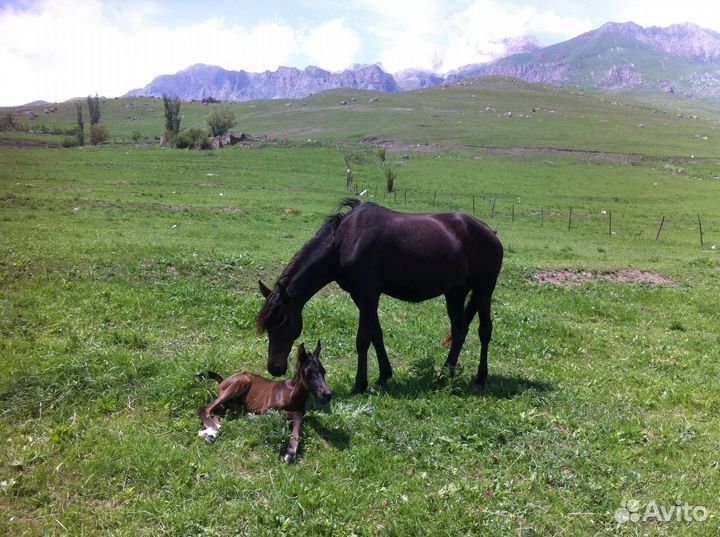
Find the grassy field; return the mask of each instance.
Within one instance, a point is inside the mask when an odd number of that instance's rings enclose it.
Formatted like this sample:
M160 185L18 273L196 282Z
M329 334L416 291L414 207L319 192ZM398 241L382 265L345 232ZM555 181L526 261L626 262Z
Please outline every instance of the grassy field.
M371 95L325 94L301 101L235 104L243 130L293 142L258 144L212 152L168 150L122 143L78 149L0 147L0 352L4 365L0 385L0 535L432 535L719 534L720 286L719 148L714 117L678 118L674 111L610 102L609 98L498 81L477 81L475 85L369 99ZM211 398L215 386L193 380L198 370L265 372L266 339L252 330L262 302L256 279L271 284L295 251L312 235L346 192L343 154L353 150L355 181L376 201L404 211L473 210L497 229L507 253L495 302L488 391L477 395L471 388L480 346L473 329L460 358L461 373L446 386L435 381L447 350L439 346L449 327L442 299L414 305L383 298L379 313L395 375L388 387L353 397L357 311L348 296L332 285L306 305L303 341L323 341L323 361L335 396L330 406L311 405L296 466L281 461L290 432L282 416L229 418L212 447L194 435L201 426L193 411ZM540 270L607 271L629 267L653 271L675 282L670 285L597 280L571 287L536 284L531 277ZM707 520L618 522L613 513L629 498L668 509L676 504L705 507ZM128 121L124 106L145 107L144 100L108 102L105 117L111 132L122 138L137 128L150 137L161 132L159 107L142 119ZM383 194L384 176L373 150L352 144L367 135L425 148L387 153L397 175L398 195ZM187 105L185 126L191 114L204 115L207 107ZM533 108L547 110L525 121L517 115ZM704 247L699 244L697 216L703 221ZM667 217L659 241L654 239L661 216ZM583 121L596 114L608 123ZM373 104L385 110L362 112ZM371 358L371 380L378 374Z

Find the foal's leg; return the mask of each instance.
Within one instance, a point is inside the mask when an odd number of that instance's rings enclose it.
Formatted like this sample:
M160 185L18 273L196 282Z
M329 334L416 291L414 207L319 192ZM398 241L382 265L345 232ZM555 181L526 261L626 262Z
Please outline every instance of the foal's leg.
M301 410L290 413L293 420L293 429L292 434L286 454L284 457L285 462L290 463L295 462L299 445L299 437L304 418L304 414Z
M450 374L454 374L459 354L464 343L468 330L469 324L469 320L466 319L465 302L469 289L462 287L456 287L445 294L447 311L451 324L451 347L447 358L444 367L448 369ZM473 304L468 304L468 310L472 309ZM471 301L473 300L471 295Z
M198 409L196 413L206 428L198 432L198 436L205 437L206 444L211 444L215 441L216 437L219 432L220 425L219 418L211 415L216 408L234 398L242 396L250 389L250 383L245 383L241 386L233 385L222 391L218 397L207 405Z

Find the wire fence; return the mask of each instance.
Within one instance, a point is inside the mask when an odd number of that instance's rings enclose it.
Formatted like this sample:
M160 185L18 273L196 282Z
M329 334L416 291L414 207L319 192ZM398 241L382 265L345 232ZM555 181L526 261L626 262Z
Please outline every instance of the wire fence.
M572 232L583 232L610 239L624 237L639 238L691 246L712 251L720 249L720 219L718 215L680 212L650 214L629 206L601 209L580 204L560 205L556 200L549 200L547 204L495 196L482 195L466 192L428 191L409 189L396 189L390 192L376 184L360 184L354 185L352 192L366 201L373 201L392 208L402 209L405 205L441 212L446 210L465 212L480 218L494 227L499 224L541 228L550 227L554 230Z

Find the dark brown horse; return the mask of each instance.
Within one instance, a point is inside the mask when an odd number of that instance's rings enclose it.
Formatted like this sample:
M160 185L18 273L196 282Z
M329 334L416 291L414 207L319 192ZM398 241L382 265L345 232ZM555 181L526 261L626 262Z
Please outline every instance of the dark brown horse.
M283 382L273 381L254 374L242 372L224 379L216 373L199 374L198 378L211 378L219 382L219 397L196 411L205 428L197 433L204 437L207 444L213 443L219 431L220 425L218 417L211 414L219 407L225 407L240 402L244 411L256 414L264 414L270 409L286 411L294 423L292 436L285 457L286 462L291 463L295 461L299 443L299 437L304 417L306 403L310 392L321 402L326 403L331 399L332 393L325 381L325 370L319 359L321 348L319 341L312 354L305 351L304 345L300 345L298 352L297 369L294 377Z
M367 353L370 343L375 346L379 367L379 382L384 385L393 374L383 342L383 336L377 312L380 295L385 294L404 301L417 302L444 295L451 326L450 349L445 366L453 372L472 319L478 314L481 355L476 382L479 388L484 388L488 372L487 355L492 332L491 299L501 267L504 250L495 233L480 220L462 213L412 214L396 212L372 203L363 203L357 200L343 200L337 210L347 207L350 211L329 216L315 236L299 250L281 274L272 291L259 281L260 289L266 299L257 321L258 332L268 331L268 371L274 375L283 375L287 369L287 358L294 341L302 332L302 310L307 301L324 286L333 281L350 294L359 310L359 324L356 341L358 365L354 392L363 392L367 386Z

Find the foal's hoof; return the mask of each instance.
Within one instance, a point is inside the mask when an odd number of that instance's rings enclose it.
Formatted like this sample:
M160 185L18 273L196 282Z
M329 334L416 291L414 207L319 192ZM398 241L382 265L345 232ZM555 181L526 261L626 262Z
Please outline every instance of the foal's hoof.
M284 457L284 461L289 464L291 464L295 462L296 460L296 456L295 454L287 453Z
M358 395L364 393L367 389L368 386L367 383L362 384L358 384L356 383L351 393L353 395Z
M205 442L208 446L209 445L213 444L216 438L214 435L211 435L209 434L205 436Z

